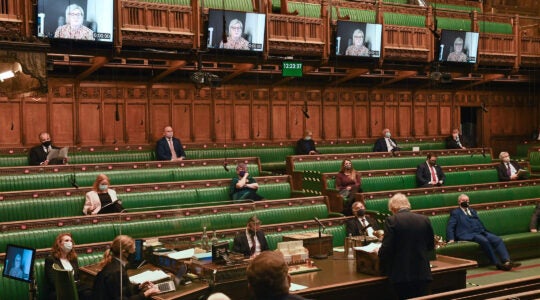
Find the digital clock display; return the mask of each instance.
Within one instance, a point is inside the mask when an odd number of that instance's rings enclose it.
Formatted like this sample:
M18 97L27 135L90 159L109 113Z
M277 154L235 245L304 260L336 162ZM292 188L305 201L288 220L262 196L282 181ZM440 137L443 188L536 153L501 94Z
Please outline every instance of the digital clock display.
M303 75L303 64L302 62L284 61L282 63L282 76L285 77L302 77Z

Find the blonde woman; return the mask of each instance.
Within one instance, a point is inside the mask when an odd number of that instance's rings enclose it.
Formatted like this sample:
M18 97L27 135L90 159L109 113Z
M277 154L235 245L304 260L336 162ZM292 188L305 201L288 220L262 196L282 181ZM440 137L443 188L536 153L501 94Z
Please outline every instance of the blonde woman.
M93 293L94 299L100 300L119 299L127 299L131 300L140 299L146 299L153 295L158 294L159 290L155 285L150 282L145 282L137 286L130 283L126 270L126 265L135 253L135 243L133 239L126 235L118 235L112 242L110 248L105 251L103 258L100 263L101 271L98 273L94 282Z

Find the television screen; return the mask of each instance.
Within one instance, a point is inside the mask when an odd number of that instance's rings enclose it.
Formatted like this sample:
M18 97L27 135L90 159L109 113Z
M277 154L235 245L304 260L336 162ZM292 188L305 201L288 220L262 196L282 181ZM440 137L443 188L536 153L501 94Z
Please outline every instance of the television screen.
M444 62L471 63L476 63L477 53L478 47L479 33L475 32L469 32L449 30L442 30L441 33L439 53L439 61Z
M225 241L221 242L220 242L213 244L212 245L212 262L216 264L226 263L225 257L228 255L229 247L229 242Z
M18 246L10 244L8 244L5 252L6 254L4 267L2 275L6 277L26 282L31 283L33 278L33 270L36 250L35 249L22 246Z
M338 56L349 56L364 57L379 58L381 55L382 24L374 24L358 22L338 21L337 24L337 28L335 48L335 54Z
M241 50L262 52L264 48L265 34L266 15L264 14L220 10L210 9L207 32L207 47L211 49L218 49Z
M112 42L113 40L114 1L92 0L38 0L37 11L37 32L39 37L45 37L53 39L62 39L87 41Z

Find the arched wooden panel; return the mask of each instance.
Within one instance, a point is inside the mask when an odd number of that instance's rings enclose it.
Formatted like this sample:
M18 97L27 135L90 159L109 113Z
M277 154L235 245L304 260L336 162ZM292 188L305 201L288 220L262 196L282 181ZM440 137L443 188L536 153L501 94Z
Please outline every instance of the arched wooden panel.
M171 104L164 101L156 101L150 100L150 121L152 130L150 138L151 141L156 141L163 136L163 131L164 127L169 125L173 126L174 134L177 138L181 138L178 136L179 132L177 127L172 125L171 119ZM173 106L173 119L175 119L175 111Z
M222 143L229 143L234 141L233 122L232 123L233 113L233 108L230 102L220 101L215 104L215 133L216 141ZM246 126L250 126L247 123Z
M286 101L273 101L271 108L272 118L271 131L273 140L284 140L288 139L287 130L287 125L292 119L291 128L295 128L294 135L291 130L291 136L298 136L302 134L300 133L296 135L295 134L302 131L302 126L299 120L302 116L299 116L297 111L292 114L289 114L287 107ZM300 131L296 131L299 127Z
M103 110L101 101L90 100L86 100L79 103L79 122L78 126L79 130L79 143L82 145L99 145L102 143L101 136L101 130L102 128L100 120L101 111Z
M173 106L173 119L172 124L175 136L185 143L191 140L191 128L194 123L191 117L192 114L190 105L185 103L179 104L174 103ZM160 138L162 135L160 133Z
M49 120L48 113L47 104L45 99L41 101L33 101L28 99L25 100L23 105L24 113L22 114L24 137L26 144L30 145L39 144L38 136L40 132L46 131L50 131L48 125ZM54 135L51 133L53 141L54 143Z
M254 103L253 108L253 140L269 140L270 138L268 127L269 121L268 123L269 117L268 119L269 109L268 102L267 101L260 103Z
M439 110L438 106L434 105L428 105L427 108L427 115L425 116L427 123L427 135L430 136L434 136L438 135L439 129Z
M242 141L246 141L250 139L250 132L254 127L251 121L250 114L250 105L249 101L235 101L234 108L234 117L233 121L234 135L233 133L234 140Z
M111 101L104 104L103 118L102 121L103 127L102 144L109 145L113 144L132 143L136 143L135 141L131 141L128 139L124 140L124 123L127 122L128 126L138 126L134 125L140 120L140 115L133 109L133 114L129 114L129 118L130 119L126 120L124 112L124 105L119 103L118 104ZM116 120L117 114L117 107L119 120Z
M147 107L146 102L139 101L135 102L126 102L126 114L129 118L126 123L121 121L116 123L126 124L126 142L134 144L142 144L147 142L146 129L146 109Z
M57 101L52 101L51 106L50 114L51 118L51 134L54 135L54 140L56 144L63 145L74 145L73 136L74 132L73 121L73 102Z

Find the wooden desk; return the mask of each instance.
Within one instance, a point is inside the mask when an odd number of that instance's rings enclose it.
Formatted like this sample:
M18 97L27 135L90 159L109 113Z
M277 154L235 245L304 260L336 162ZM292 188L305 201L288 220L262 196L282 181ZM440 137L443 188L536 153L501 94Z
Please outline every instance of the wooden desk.
M352 299L394 299L393 289L386 277L356 273L356 265L354 260L347 260L342 253L335 253L329 259L315 260L314 264L322 271L292 275L292 282L309 287L296 293L305 297L319 300ZM466 270L474 267L478 264L474 261L440 255L437 255L437 259L431 262L433 266L432 270L433 280L431 287L432 293L436 293L465 288L466 280ZM201 295L208 291L209 285L205 282L197 281L189 285L178 287L177 291L154 296L153 299L160 300L171 300L175 299L190 300L196 299ZM216 284L213 288L213 292L222 292L228 295L231 299L240 300L245 300L249 299L246 279ZM80 271L85 272L85 266Z
M170 300L174 299L193 300L198 300L200 296L207 292L209 287L208 283L200 281L197 281L187 285L177 285L175 291L152 296L152 299L157 300ZM85 266L80 268L80 273L81 281L93 286L93 282L98 273L102 269L96 264ZM140 269L136 271L132 270L128 270L128 274L131 275L147 270L158 269L157 267L147 264Z
M344 259L342 255L334 255L333 257L326 260L315 261L315 265L323 271L294 275L291 282L309 287L296 293L305 297L319 300L352 299L394 299L393 288L385 276L373 276L356 272L356 266L353 260ZM466 270L474 267L478 264L474 261L450 257L441 255L437 255L437 260L431 262L432 266L433 281L430 288L433 293L465 288L466 282Z

